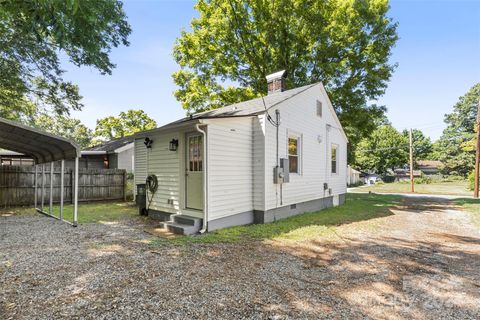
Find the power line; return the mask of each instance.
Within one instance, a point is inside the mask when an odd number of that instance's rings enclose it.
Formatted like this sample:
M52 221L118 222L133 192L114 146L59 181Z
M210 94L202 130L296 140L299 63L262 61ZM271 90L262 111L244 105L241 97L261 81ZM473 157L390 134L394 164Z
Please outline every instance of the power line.
M404 145L396 146L396 147L378 148L375 149L359 150L358 149L354 152L365 152L382 151L398 149L407 148L410 146L407 144Z

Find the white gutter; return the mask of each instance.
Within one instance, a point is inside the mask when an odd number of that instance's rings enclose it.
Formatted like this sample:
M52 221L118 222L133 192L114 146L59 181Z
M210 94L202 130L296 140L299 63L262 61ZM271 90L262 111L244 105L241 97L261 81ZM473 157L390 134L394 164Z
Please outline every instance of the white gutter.
M203 202L203 206L204 216L202 229L199 232L202 234L206 232L208 228L208 201L207 203L208 195L207 180L208 174L207 176L208 171L207 170L208 166L207 159L207 136L206 132L202 129L200 129L200 125L202 124L202 120L199 121L201 122L195 125L196 130L202 134L203 136L203 150L204 160L203 158L204 164L203 188L204 192L203 193L204 197Z
M99 151L91 150L87 150L85 151L81 151L81 155L98 155L107 154L107 152L105 151Z

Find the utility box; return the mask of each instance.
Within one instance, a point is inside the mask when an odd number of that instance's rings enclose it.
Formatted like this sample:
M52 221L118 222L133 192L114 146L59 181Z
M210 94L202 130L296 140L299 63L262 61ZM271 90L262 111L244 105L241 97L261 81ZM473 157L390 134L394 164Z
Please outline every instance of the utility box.
M146 203L146 184L137 184L136 204L137 204L140 216L141 215L145 215L147 214Z
M274 171L273 174L274 180L274 184L282 184L283 182L284 177L283 168L276 166L273 171Z
M281 157L280 162L280 166L278 166L274 167L274 174L273 172L274 178L274 184L279 184L288 183L289 181L289 160Z
M289 159L287 158L281 158L280 161L280 166L283 170L283 183L288 183L289 181Z

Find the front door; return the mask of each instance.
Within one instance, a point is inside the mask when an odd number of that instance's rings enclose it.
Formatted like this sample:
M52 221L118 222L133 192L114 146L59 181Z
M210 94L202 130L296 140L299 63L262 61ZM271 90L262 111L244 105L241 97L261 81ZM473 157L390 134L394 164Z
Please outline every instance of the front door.
M203 210L203 174L204 166L203 143L203 136L196 133L194 134L187 134L186 137L187 142L186 145L186 187L186 208L199 210Z

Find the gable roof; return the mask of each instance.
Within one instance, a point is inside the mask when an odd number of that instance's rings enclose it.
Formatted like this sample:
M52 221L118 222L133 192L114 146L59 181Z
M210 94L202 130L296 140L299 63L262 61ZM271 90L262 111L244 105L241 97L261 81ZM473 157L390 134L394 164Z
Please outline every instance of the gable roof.
M246 101L237 103L217 109L210 110L195 114L190 117L184 119L201 119L212 118L256 115L264 112L265 108L269 109L284 101L289 99L297 95L318 84L316 83L296 88L271 94L264 97L256 98Z
M205 119L254 116L261 114L287 100L302 93L307 90L316 86L320 87L322 93L326 96L330 110L333 114L336 123L346 140L348 140L324 88L321 82L315 83L292 89L281 92L273 93L264 97L260 97L226 106L221 108L209 110L203 112L197 113L170 123L158 128L142 132L135 134L136 137L144 137L149 133L157 131L161 131L178 126L183 123L196 120Z
M418 160L416 161L417 167L436 169L442 168L443 164L441 161L434 160Z
M111 140L87 149L87 150L92 151L100 151L113 152L118 149L134 142L134 135L124 137Z

